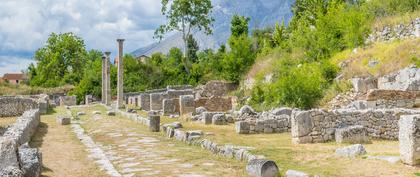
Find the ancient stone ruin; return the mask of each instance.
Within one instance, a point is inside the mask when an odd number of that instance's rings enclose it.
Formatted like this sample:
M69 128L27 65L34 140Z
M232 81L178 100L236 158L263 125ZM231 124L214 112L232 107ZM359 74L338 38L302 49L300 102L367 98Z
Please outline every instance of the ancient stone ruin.
M37 129L40 122L40 114L47 112L49 106L48 102L49 102L48 96L44 95L40 95L38 96L12 97L0 97L0 119L2 117L19 116L14 124L8 127L4 132L0 134L0 176L25 176L36 177L40 176L42 168L42 156L40 151L35 148L31 148L26 144L29 142L31 137Z

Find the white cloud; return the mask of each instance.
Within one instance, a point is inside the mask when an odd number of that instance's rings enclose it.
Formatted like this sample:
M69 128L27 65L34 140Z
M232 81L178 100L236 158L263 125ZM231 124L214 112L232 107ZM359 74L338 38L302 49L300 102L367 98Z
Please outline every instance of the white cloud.
M0 11L0 53L6 53L33 52L43 46L49 34L53 32L57 33L72 32L83 38L88 49L108 50L115 54L117 50L116 38L126 38L125 52L130 52L138 48L154 42L152 37L154 29L164 21L164 17L160 14L160 0L67 0L63 1L59 0L1 0ZM21 57L16 57L15 60L21 60L28 61ZM0 65L2 65L4 57L0 56Z
M26 70L31 63L36 63L31 59L19 57L9 56L0 56L0 77L1 77L6 73L19 73L24 70Z

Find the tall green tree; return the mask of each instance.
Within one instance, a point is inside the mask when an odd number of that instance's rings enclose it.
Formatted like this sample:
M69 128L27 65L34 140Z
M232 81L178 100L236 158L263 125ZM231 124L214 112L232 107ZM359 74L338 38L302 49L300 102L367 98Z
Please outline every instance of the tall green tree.
M166 25L161 25L155 32L155 37L161 39L162 39L165 34L172 31L178 31L182 33L182 37L184 44L184 58L185 58L183 62L185 70L189 73L189 69L187 65L187 41L189 36L193 30L204 31L204 33L208 35L212 34L211 26L214 19L209 15L212 11L212 5L211 0L162 0L162 14L165 15L168 21Z
M249 31L249 27L248 26L250 19L249 17L241 16L236 14L232 17L231 24L231 35L234 37L238 37L242 35L248 35Z
M84 41L72 33L68 33L60 34L52 33L48 39L46 45L40 49L36 51L34 59L37 63L36 68L32 66L28 68L30 73L30 85L36 86L51 87L62 86L60 85L71 84L76 85L81 79L83 75L85 66L87 53L85 47Z
M196 63L198 59L197 53L199 50L199 46L197 42L194 38L193 35L190 34L187 39L187 58L189 58L192 63Z

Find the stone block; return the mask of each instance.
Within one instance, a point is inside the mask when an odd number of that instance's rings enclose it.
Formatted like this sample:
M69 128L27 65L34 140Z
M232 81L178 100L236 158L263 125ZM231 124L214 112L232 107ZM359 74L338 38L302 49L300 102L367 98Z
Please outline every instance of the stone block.
M91 95L85 95L85 103L86 105L90 105L93 101L93 96Z
M354 144L359 143L368 143L370 142L368 137L367 134L367 129L364 127L360 125L355 125L357 126L351 126L337 129L335 132L335 138L337 143L350 143Z
M208 112L204 112L202 118L202 122L207 125L210 124L212 124L212 121L214 113Z
M277 108L271 111L272 114L277 116L280 115L286 115L291 116L293 109L289 108Z
M399 143L401 160L406 164L411 165L419 165L420 163L420 114L416 115L412 115L402 116L400 120L399 121Z
M152 132L159 132L160 130L160 116L158 115L150 115L149 113L149 130Z
M1 138L0 139L0 169L5 169L5 168L10 166L19 168L18 158L17 153L17 143L11 138L3 137Z
M367 153L363 145L359 144L354 144L356 145L353 145L341 148L336 149L335 154L339 156L348 157L355 157L361 155L363 155Z
M214 116L213 114L212 120L212 124L217 125L226 125L227 123L226 117L225 114L215 114Z
M69 125L71 122L71 118L72 117L68 116L60 115L62 116L58 116L56 120L56 122L60 125Z
M107 111L107 115L110 116L116 116L116 115L115 111Z
M12 166L8 166L4 168L0 168L0 176L3 177L24 177L24 176L23 172L19 169L19 167Z
M204 107L199 107L195 109L195 114L200 115L204 112L207 112L207 109Z
M287 170L286 173L286 177L308 177L310 176L306 173L300 171L292 170Z
M177 105L175 104L179 104L179 103L178 99L164 99L163 102L163 115L167 116L175 114L179 114L179 112L177 112Z
M279 171L278 167L274 161L272 161L264 159L254 159L249 161L246 167L246 170L249 176L260 177L277 177L279 172Z
M303 111L296 113L296 115L292 117L291 122L291 133L293 138L297 138L306 136L310 133L312 132L313 124L310 112L306 111Z
M19 161L21 168L21 169L24 174L24 176L37 177L41 175L42 167L42 155L40 151L38 149L34 148L19 148L18 152L19 156Z
M248 122L243 121L239 121L235 123L235 127L236 133L241 134L248 134L250 130L250 126Z
M187 133L184 131L180 131L182 130L175 129L174 136L176 140L181 141L186 141L187 139Z
M190 114L194 113L195 109L195 105L194 96L192 95L182 95L184 96L180 96L179 102L180 108L180 115L183 115Z
M369 90L372 89L376 89L378 87L377 82L378 81L374 78L352 78L351 81L353 85L354 90L357 92L361 93L365 93Z
M150 94L144 93L142 94L140 94L139 98L139 102L140 102L139 106L142 110L149 111L150 111Z
M154 111L158 111L163 109L163 101L166 97L167 96L163 93L151 93L150 96L150 109Z

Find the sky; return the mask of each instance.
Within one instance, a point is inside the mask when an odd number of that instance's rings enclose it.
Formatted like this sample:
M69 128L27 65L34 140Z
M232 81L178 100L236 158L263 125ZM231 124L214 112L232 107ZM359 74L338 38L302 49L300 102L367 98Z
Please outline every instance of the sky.
M139 48L157 41L153 37L154 30L161 24L166 22L160 11L161 7L160 0L0 0L0 78L5 73L19 72L27 67L31 63L35 63L32 58L35 51L40 48L45 44L48 37L52 32L59 33L72 32L85 40L85 45L88 50L93 49L112 52L112 58L116 57L117 49L116 38L122 38L126 39L124 46L125 53L129 53Z

